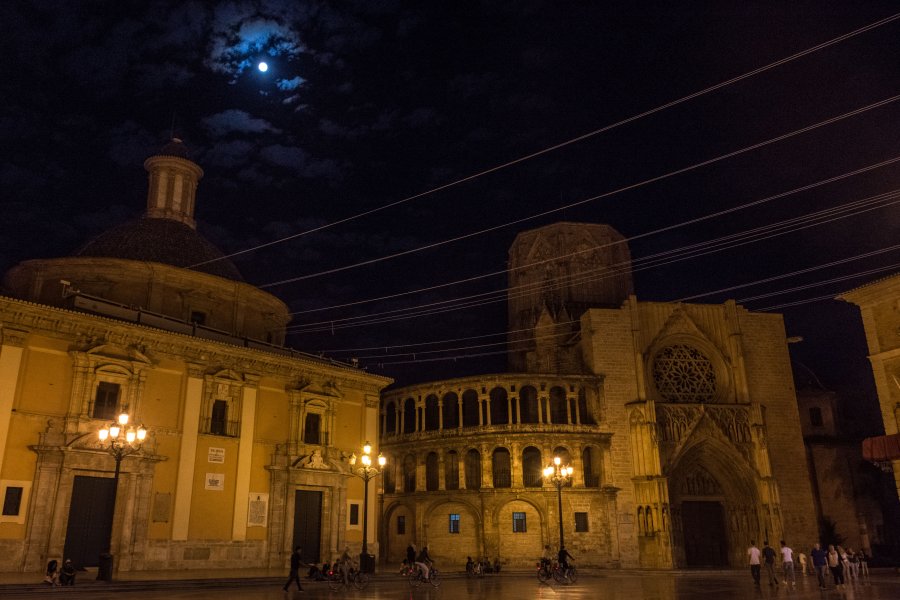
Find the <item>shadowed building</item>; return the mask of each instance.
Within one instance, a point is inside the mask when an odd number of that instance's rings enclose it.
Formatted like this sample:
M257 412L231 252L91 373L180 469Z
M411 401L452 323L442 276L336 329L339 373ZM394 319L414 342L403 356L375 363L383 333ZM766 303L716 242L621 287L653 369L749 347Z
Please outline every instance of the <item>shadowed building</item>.
M42 571L50 559L72 558L79 565L95 566L109 539L118 570L285 567L293 547L302 544L306 561L329 561L347 545L358 548L362 538L363 483L349 475L348 457L367 439L376 439L379 391L391 380L283 347L285 328L290 319L287 307L274 296L244 282L237 268L194 229L195 191L203 173L176 139L144 163L150 178L145 216L102 233L70 257L24 261L6 274L0 306L0 554L0 571ZM115 461L100 445L97 432L124 410L151 432L141 451L123 459L117 491L113 489ZM371 519L369 539L374 539L378 520Z
M520 234L510 250L509 373L456 378L390 390L382 394L381 415L382 449L390 457L384 483L382 537L384 556L399 561L408 543L425 544L441 564L463 564L467 555L492 557L514 566L532 566L545 544L558 545L557 489L541 478L541 469L557 456L575 468L570 487L562 488L562 514L566 545L581 565L660 568L708 565L744 566L749 540L789 540L799 546L813 543L817 536L814 506L782 319L779 315L752 313L731 301L718 305L641 302L632 294L629 253L622 236L606 225L559 223Z

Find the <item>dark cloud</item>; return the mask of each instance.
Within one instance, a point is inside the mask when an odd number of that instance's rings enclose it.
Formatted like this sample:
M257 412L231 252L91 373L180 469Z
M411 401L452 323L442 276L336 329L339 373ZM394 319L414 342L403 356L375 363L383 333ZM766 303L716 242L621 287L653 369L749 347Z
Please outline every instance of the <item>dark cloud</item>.
M254 117L244 110L230 109L202 119L203 123L213 136L220 137L233 133L251 133L255 134L267 132L277 133L281 131L265 119Z

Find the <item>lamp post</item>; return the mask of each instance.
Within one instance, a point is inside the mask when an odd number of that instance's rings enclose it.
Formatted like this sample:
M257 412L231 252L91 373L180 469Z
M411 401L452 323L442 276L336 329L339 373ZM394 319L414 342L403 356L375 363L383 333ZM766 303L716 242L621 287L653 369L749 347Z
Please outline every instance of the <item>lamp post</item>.
M112 581L113 559L111 554L112 536L112 524L115 512L116 498L122 459L140 450L145 439L147 431L142 425L136 427L128 425L129 415L123 412L118 416L117 421L105 426L98 431L98 435L102 448L115 458L115 472L114 476L109 537L107 541L106 550L100 557L97 579Z
M556 486L558 497L559 531L560 548L564 547L564 535L561 496L561 489L570 482L574 469L568 465L561 465L562 459L557 455L553 460L553 464L546 467L543 471L543 477L552 483Z
M364 482L364 498L363 531L362 547L360 555L360 569L364 572L371 572L374 566L369 561L369 557L367 549L368 517L368 497L369 481L382 473L386 463L386 459L380 452L377 458L377 466L373 466L371 454L371 446L367 440L358 459L355 453L350 457L351 473L361 478ZM359 461L360 466L356 466Z

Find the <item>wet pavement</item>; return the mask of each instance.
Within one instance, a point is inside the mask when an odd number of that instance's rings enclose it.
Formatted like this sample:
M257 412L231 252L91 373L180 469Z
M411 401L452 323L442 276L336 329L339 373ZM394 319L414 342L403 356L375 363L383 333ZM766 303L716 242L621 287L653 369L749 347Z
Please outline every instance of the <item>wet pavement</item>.
M381 576L362 591L350 590L333 592L325 583L304 583L304 593L281 591L282 582L266 582L258 585L212 589L120 590L107 592L96 586L85 588L48 589L23 595L2 594L4 598L89 597L93 600L109 600L126 597L143 599L198 600L213 598L220 600L294 600L346 598L356 599L427 600L484 599L489 600L565 599L642 600L758 600L776 598L787 600L900 600L900 576L888 571L874 573L867 579L848 584L842 589L819 589L814 576L799 577L796 587L754 586L749 574L740 571L664 572L629 571L625 572L600 572L582 575L575 585L541 584L532 572L472 579L456 576L446 577L439 588L425 587L411 589L407 581L399 577Z

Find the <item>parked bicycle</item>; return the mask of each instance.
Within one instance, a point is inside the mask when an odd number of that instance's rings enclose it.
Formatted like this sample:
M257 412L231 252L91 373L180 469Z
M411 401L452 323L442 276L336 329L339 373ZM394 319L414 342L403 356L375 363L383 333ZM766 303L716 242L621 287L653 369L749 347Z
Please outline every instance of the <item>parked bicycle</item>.
M418 587L423 583L429 583L434 587L438 587L441 583L441 579L439 571L432 565L429 570L429 576L426 578L422 569L421 568L417 568L412 571L408 577L409 583L411 587Z
M366 588L370 581L370 575L357 569L351 569L347 576L346 584L343 575L339 570L332 570L327 573L326 577L329 587L333 591L338 591L346 587L352 587L358 590L362 590Z

